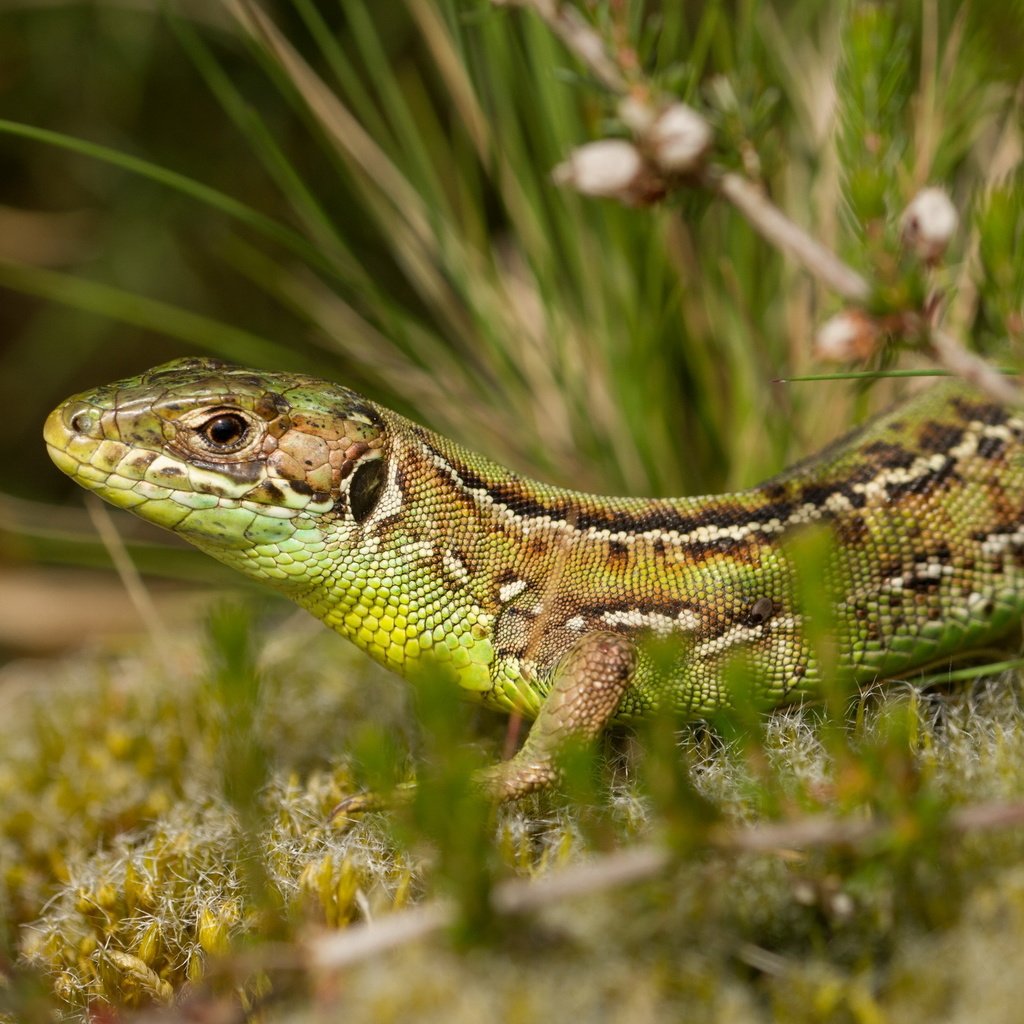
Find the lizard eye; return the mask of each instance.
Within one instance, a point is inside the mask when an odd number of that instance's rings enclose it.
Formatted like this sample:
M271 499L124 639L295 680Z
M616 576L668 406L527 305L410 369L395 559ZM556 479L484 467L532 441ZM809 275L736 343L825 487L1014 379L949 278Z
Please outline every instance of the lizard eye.
M386 465L382 459L376 458L362 463L355 469L349 487L349 503L353 518L358 523L362 523L372 512L376 506L381 494L386 475Z
M240 415L232 413L223 413L212 418L198 428L198 432L211 449L222 451L233 451L242 446L248 437L249 425L245 418Z

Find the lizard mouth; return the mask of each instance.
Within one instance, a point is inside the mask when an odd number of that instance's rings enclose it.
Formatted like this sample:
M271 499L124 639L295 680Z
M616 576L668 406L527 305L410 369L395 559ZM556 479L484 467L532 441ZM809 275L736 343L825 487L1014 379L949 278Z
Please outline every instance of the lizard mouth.
M100 411L79 399L71 399L54 409L46 419L43 434L49 456L58 468L81 485L122 507L132 507L129 503L118 499L130 483L124 480L122 488L116 485L122 481L117 471L130 451L129 446L119 440L103 437Z
M77 461L71 457L67 450L68 443L73 435L65 424L64 416L65 404L51 411L44 424L43 434L48 455L62 472L71 475L77 465Z

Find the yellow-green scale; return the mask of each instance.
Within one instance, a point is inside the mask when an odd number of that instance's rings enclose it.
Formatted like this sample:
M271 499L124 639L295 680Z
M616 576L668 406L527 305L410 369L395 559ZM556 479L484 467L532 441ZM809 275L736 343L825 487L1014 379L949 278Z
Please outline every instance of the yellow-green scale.
M454 590L434 575L429 565L418 566L394 550L380 544L374 553L363 550L358 559L335 559L329 542L319 539L322 550L316 560L321 572L313 575L307 562L305 579L312 585L293 590L291 595L306 609L389 668L411 678L433 669L453 674L462 690L495 706L535 715L540 701L515 666L503 661L497 666L491 636L493 616L469 599L466 592ZM308 555L311 547L298 533L291 543L253 550L256 559L275 558L285 549Z

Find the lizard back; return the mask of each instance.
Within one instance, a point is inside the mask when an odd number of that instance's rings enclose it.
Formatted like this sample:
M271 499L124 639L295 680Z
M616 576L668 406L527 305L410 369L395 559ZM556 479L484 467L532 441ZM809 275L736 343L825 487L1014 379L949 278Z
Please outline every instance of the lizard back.
M823 681L807 628L817 615L832 627L839 676L852 682L889 677L992 642L1011 630L1024 609L1024 419L959 383L945 383L904 404L810 459L758 487L734 494L675 499L614 498L583 494L528 480L340 386L298 375L243 370L208 360L183 360L69 400L51 414L45 433L56 464L102 497L174 531L248 575L277 587L388 666L409 676L440 666L468 693L496 707L536 715L561 661L580 639L600 630L635 639L640 655L616 715L629 720L665 706L696 718L729 704L728 667L735 664L763 704L780 704L816 690ZM802 607L794 545L802 531L817 527L831 538L824 572L828 609Z

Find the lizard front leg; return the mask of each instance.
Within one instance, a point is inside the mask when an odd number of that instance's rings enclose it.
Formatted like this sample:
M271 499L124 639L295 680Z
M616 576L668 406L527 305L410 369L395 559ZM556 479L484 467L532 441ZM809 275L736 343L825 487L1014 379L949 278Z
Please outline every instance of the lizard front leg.
M490 795L497 801L514 800L553 784L559 777L558 759L560 751L571 741L593 742L605 728L617 709L637 665L637 649L633 642L621 635L605 631L595 631L577 640L562 657L553 670L551 688L522 748L514 757L481 773L480 780Z
M577 640L556 664L552 672L552 684L522 748L513 758L477 773L476 782L497 802L516 800L554 784L559 778L559 754L572 741L591 743L597 739L615 713L637 665L637 647L624 636L606 631L595 631ZM404 803L411 799L416 785L406 784L388 794L372 793L356 794L344 800L332 810L332 819Z

